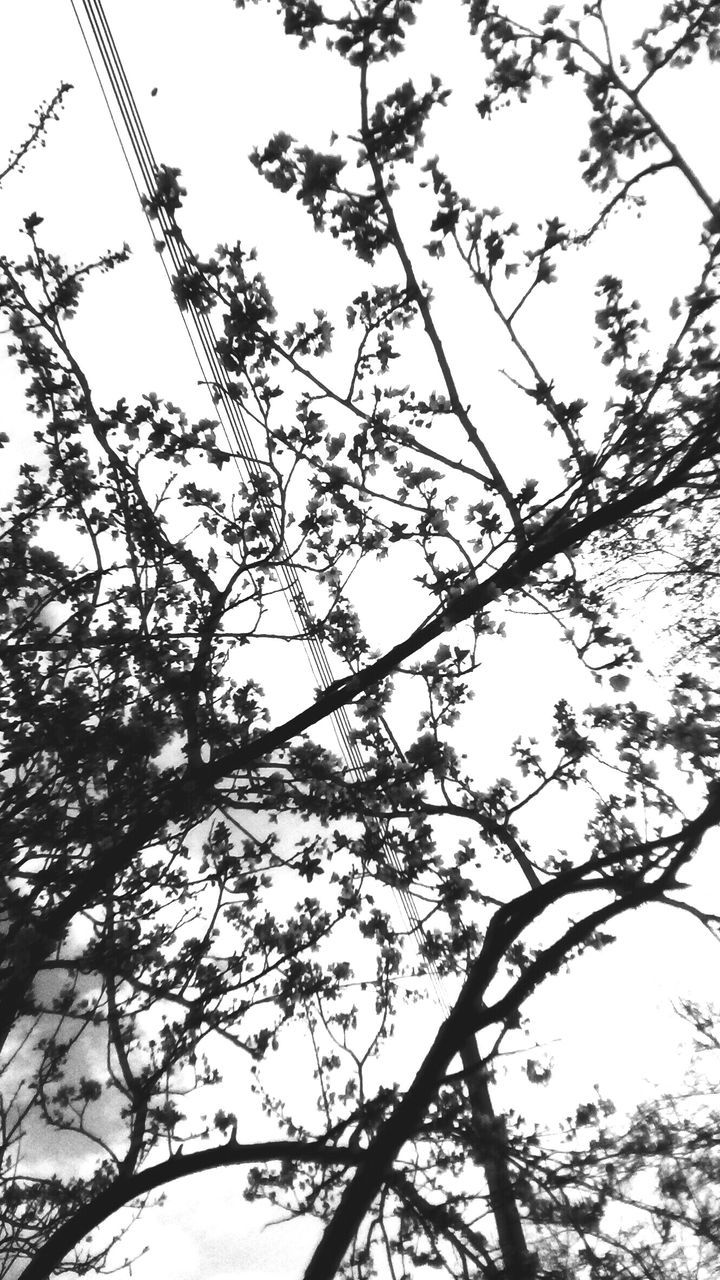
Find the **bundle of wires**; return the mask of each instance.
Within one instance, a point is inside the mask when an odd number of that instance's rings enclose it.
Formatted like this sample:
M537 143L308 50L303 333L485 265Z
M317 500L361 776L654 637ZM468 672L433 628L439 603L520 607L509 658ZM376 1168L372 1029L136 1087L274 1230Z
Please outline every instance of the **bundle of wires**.
M150 207L159 224L167 252L160 255L171 289L179 272L188 277L199 268L171 212L154 198L162 171L154 156L101 0L70 0L129 171L138 196L145 211L154 240L158 234L150 219ZM209 316L190 302L180 312L205 385L214 389L214 403L229 446L240 472L257 479L263 472L263 464L257 452L238 398L230 392L218 351L218 340ZM285 555L273 570L277 581L289 604L295 627L304 645L313 675L323 690L336 682L324 644L313 625L312 612L296 568ZM354 736L346 707L333 711L332 722L343 760L358 779L368 781L368 767ZM364 823L382 852L382 858L395 873L402 874L402 863L389 835L390 820L367 815ZM394 885L405 915L419 946L426 938L424 927L411 890ZM440 1008L448 1011L436 965L426 959L425 965ZM273 535L281 545L281 533L277 512L271 501L266 498L266 510ZM389 751L401 760L403 754L387 725L379 725ZM85 16L85 24L80 17L79 3Z

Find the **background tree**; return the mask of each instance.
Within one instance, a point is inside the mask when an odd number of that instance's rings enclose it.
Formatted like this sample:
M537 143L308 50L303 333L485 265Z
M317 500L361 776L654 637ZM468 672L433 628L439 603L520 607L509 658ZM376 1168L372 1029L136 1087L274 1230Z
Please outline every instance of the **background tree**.
M160 166L144 202L181 308L215 328L218 406L235 401L254 445L149 393L137 404L99 405L69 335L87 277L122 266L127 248L75 267L51 251L37 213L24 219L25 254L1 259L0 301L36 428L9 456L18 476L3 513L3 963L5 1274L37 1277L104 1266L112 1240L85 1238L115 1212L183 1175L229 1164L251 1164L246 1191L326 1224L305 1276L369 1275L382 1256L395 1276L437 1267L463 1276L676 1275L717 1262L714 1198L699 1209L673 1176L681 1135L658 1106L638 1112L624 1138L606 1134L602 1099L573 1118L561 1156L514 1117L496 1116L490 1092L500 1048L517 1036L534 990L589 949L610 943L612 922L652 902L693 911L714 931L715 915L687 895L684 879L705 833L718 823L718 710L709 644L692 674L671 661L661 699L644 706L633 683L643 665L616 587L651 536L674 558L676 589L695 596L701 638L713 630L698 592L697 530L713 526L717 489L717 205L647 103L658 78L718 52L719 4L670 4L631 49L617 51L602 3L577 9L468 5L469 37L478 40L485 80L473 124L492 129L498 107L569 80L588 109L589 139L579 163L595 204L589 225L572 229L557 212L529 235L511 212L483 208L423 145L435 114L453 102L438 78L418 87L401 70L409 29L422 7L411 0L367 0L346 10L293 0L280 4L286 32L304 47L322 38L358 82L358 127L321 153L281 132L256 147L254 168L367 266L367 285L338 317L277 318L271 286L241 242L208 254L183 239L181 172ZM583 252L592 264L609 221L671 181L697 201L697 278L658 331L605 265L596 286L597 361L611 398L586 404L558 350L554 369L532 349L531 311ZM488 775L485 755L505 737L470 704L486 666L527 607L555 620L569 654L604 697L583 709L560 696L542 739L518 737ZM543 438L541 474L530 479L473 410L423 271L446 271L453 291L455 259L490 309L512 357L518 414ZM407 1089L395 1083L392 1032L401 979L412 972L441 983L448 1013ZM405 637L381 653L372 649L353 584L366 562L386 561L410 587ZM272 708L273 645L323 645L336 667L306 707ZM276 1137L249 1144L221 1074L230 1052L246 1059ZM298 1022L314 1044L315 1077L277 1098L271 1059L291 1049ZM684 1138L688 1184L716 1176L708 1152ZM4 171L13 175L65 95L64 86ZM549 847L538 818L550 805L574 843ZM632 1191L662 1156L657 1195L648 1208ZM289 633L277 597L290 583L301 633ZM617 1201L652 1220L618 1227L608 1207ZM420 189L423 225L403 229L408 194ZM331 717L339 715L344 758L328 746Z

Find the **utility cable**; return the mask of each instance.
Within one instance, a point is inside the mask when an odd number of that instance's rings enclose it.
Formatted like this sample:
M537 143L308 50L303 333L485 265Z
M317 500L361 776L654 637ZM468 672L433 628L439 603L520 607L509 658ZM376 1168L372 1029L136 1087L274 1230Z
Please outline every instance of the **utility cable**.
M134 186L143 207L154 241L158 238L149 210L163 168L156 161L101 1L80 0L91 35L90 39L81 19L76 0L70 1ZM204 382L213 392L213 402L219 413L221 426L240 474L256 480L264 471L238 399L229 392L217 349L217 338L208 315L191 303L179 310ZM294 624L305 648L313 675L324 690L335 681L323 642L315 632L312 613L296 568L287 556L273 571L289 603ZM161 205L156 214L167 250L159 255L172 291L173 272L191 274L199 269L171 212ZM369 781L368 767L353 734L352 725L345 707L332 715L333 728L346 764L362 781ZM389 838L390 820L368 817L364 825L378 837L385 861L398 874L402 874L402 863ZM417 941L426 940L424 925L410 890L393 885ZM264 504L276 546L284 547L283 531L274 504L266 498ZM436 964L426 958L428 973L441 1009L448 1010ZM397 757L399 748L387 731L384 735L388 749ZM110 92L108 94L92 44L97 48ZM117 107L113 112L111 96Z

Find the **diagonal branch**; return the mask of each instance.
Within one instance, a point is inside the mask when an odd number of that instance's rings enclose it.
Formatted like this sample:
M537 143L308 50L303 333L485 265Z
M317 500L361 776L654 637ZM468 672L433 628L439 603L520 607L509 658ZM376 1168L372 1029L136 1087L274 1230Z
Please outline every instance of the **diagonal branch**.
M63 103L64 97L73 87L69 82L62 82L50 101L42 105L37 112L35 121L27 138L9 158L5 167L0 173L0 185L13 170L21 171L22 162L29 152L41 139L50 120L58 118L58 112Z
M92 816L95 829L107 832L98 850L74 886L56 906L37 919L28 914L9 929L4 942L0 1042L6 1038L40 962L53 951L74 916L101 892L113 876L129 865L141 849L153 843L167 826L192 815L198 821L213 807L215 785L239 772L253 767L273 751L291 741L394 673L403 662L460 622L476 615L498 598L527 580L528 576L586 540L597 531L612 528L633 517L686 482L694 467L713 449L719 415L716 409L705 424L705 432L692 435L675 464L661 479L648 479L573 523L559 515L549 521L533 547L516 552L487 580L465 591L444 610L348 680L334 682L310 706L280 724L230 748L213 761L173 774L171 781L146 804L134 824L122 835L117 835L117 825L101 804ZM71 828L64 835L72 840Z

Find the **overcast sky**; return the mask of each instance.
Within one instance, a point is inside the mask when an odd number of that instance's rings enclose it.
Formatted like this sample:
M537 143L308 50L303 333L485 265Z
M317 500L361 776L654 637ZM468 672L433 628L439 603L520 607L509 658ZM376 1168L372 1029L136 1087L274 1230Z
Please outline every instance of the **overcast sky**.
M301 53L265 4L241 13L227 0L108 0L105 7L155 153L161 162L180 167L190 194L182 217L186 236L204 254L224 240L254 244L282 316L323 306L333 317L365 283L364 272L339 245L315 235L302 208L266 185L246 160L251 148L281 128L317 147L356 125L357 87L354 77L321 49ZM0 35L5 53L0 94L0 158L20 142L35 108L66 79L75 86L61 120L0 197L0 245L13 252L18 222L34 208L46 217L46 243L71 258L84 258L128 240L134 253L128 266L91 284L75 325L73 339L101 399L134 398L152 389L202 417L209 413L183 329L104 106L69 0L3 0ZM629 1103L666 1079L681 1030L668 1014L669 1001L683 994L712 999L717 961L714 946L689 918L673 918L673 951L666 946L666 920L655 907L645 918L622 923L616 950L584 959L581 978L555 979L533 1002L533 1027L555 1060L555 1081L545 1094L529 1088L511 1098L514 1108L554 1116L598 1082L610 1096ZM466 39L462 6L449 0L426 0L424 17L410 43L407 64L382 69L377 83L434 72L455 89L454 101L430 142L484 205L497 205L530 223L562 210L581 222L593 205L573 173L574 158L584 141L584 122L564 88L478 132L465 132L476 95L475 46ZM258 1212L242 1206L242 1172L222 1171L170 1187L165 1210L137 1231L151 1243L151 1252L132 1269L139 1280L162 1274L181 1280L285 1279L296 1272L317 1228L309 1224L260 1233ZM606 269L629 274L632 289L661 308L693 278L692 234L676 241L673 230L699 218L688 197L668 185L666 206L653 216L652 234L618 219L605 243ZM439 319L452 340L466 396L483 405L496 454L510 469L518 462L518 442L499 426L513 417L511 391L498 370L509 360L481 319L467 323L462 283L438 293ZM563 655L540 629L529 661L525 633L520 625L503 657L512 673L512 698L495 672L477 714L487 723L506 726L507 740L547 718L559 685L569 679ZM538 315L537 348L552 356L562 331L568 391L591 400L586 383L596 376L592 353L591 290L598 266L578 258L559 301ZM717 88L702 74L692 92L669 93L656 105L700 172L712 178L713 140L697 126L706 111L717 111ZM383 612L367 619L374 643L392 643L407 622L407 609L389 592ZM655 4L614 0L607 7L616 29L658 12ZM3 413L22 414L22 389L6 360L0 367ZM404 1045L416 1044L418 1059L438 1020L410 1013ZM543 466L537 441L524 437L521 450L527 471ZM707 876L719 842L709 839L696 875ZM402 208L411 236L423 223L416 205ZM547 812L547 839L562 845L571 832L557 832ZM361 579L356 587L362 603L378 585ZM594 697L580 673L572 691ZM307 673L295 694L312 697ZM427 262L422 272L434 282L435 265Z

